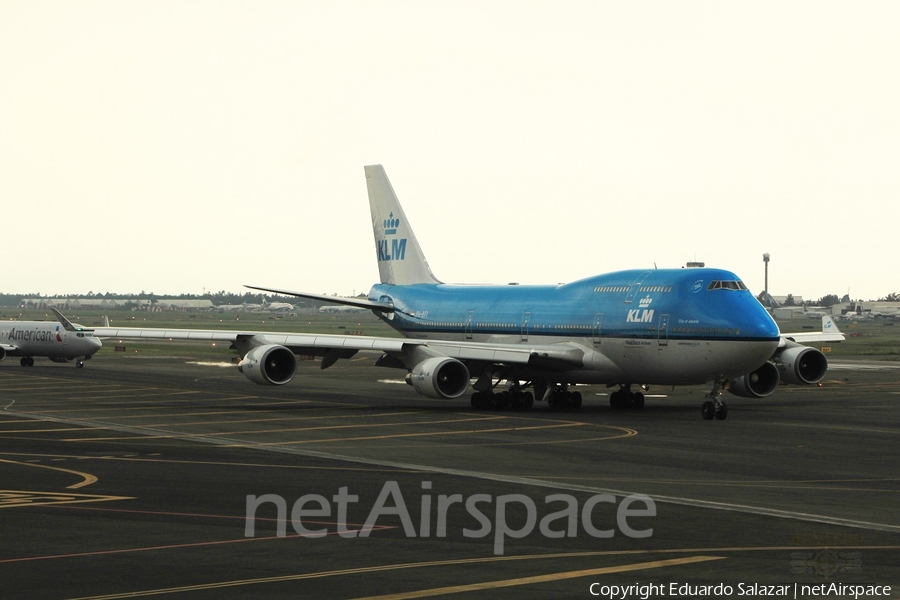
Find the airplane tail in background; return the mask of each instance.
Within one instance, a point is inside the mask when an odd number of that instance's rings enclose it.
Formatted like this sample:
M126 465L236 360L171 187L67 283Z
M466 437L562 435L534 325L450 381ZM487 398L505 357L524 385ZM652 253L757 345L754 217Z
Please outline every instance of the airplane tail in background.
M843 335L843 332L841 332L831 316L825 315L822 318L822 332L837 335Z
M840 342L845 340L845 334L841 332L831 316L827 315L823 315L822 320L822 330L818 332L785 333L781 335L785 339L802 344L816 342Z
M428 264L383 168L381 165L365 166L366 179L381 283L400 285L423 283L441 283L433 274Z

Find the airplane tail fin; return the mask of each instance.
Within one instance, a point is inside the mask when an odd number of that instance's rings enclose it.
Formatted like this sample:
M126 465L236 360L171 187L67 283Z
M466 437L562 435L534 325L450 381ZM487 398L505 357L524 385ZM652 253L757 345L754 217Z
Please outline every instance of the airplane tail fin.
M51 311L55 314L58 320L65 330L70 331L76 331L78 330L58 309L51 307Z
M837 325L834 321L831 316L825 314L822 318L822 329L823 333L842 334Z
M381 282L387 284L406 285L420 283L441 283L433 274L428 264L391 185L384 169L381 165L371 165L365 167L366 180L374 233L380 278Z

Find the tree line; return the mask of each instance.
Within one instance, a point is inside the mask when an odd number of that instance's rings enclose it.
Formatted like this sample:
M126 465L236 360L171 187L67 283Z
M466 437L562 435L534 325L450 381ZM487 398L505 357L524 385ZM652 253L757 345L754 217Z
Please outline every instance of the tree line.
M818 306L827 307L839 304L853 302L846 293L842 298L835 294L826 295L816 300L797 302L791 293L788 295L782 305L787 307L794 306ZM900 293L895 292L888 295L877 300L879 302L900 302Z
M223 290L215 293L198 294L158 294L142 291L138 293L128 294L110 293L67 294L45 295L36 293L30 294L0 294L0 306L11 307L19 306L25 298L67 299L84 298L119 300L148 300L152 302L160 300L210 300L214 305L260 304L265 300L269 302L286 302L297 305L304 305L304 300L294 297L275 294L264 294L248 292L240 293L227 292Z

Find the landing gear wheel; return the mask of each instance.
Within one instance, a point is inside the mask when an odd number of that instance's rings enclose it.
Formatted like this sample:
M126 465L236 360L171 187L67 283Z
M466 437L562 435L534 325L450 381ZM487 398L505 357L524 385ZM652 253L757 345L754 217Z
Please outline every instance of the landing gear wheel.
M511 404L510 392L501 392L493 395L494 400L494 404L493 409L502 411L510 409Z
M522 397L520 407L527 410L532 408L534 403L534 395L530 392L525 392Z
M75 366L77 368L83 368L84 366L84 361L80 360L77 360Z
M621 408L621 392L617 391L610 394L609 399L609 404L612 409L617 409Z
M715 413L715 418L718 420L725 420L727 417L727 413L728 411L727 406L724 402L720 402L718 409Z
M24 367L33 367L34 365L34 361L33 357L22 357L20 360L20 365Z
M576 409L581 408L583 399L581 392L573 392L571 396L571 404L572 408Z
M632 399L632 403L634 408L639 410L643 408L645 403L645 397L641 392L633 393Z
M701 411L702 418L705 420L712 420L716 413L714 402L707 401L702 404Z

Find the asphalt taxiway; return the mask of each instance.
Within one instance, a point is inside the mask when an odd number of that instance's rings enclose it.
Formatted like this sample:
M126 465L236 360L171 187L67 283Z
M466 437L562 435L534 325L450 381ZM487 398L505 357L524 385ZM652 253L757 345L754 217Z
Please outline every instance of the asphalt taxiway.
M642 411L611 411L605 388L583 387L584 407L576 411L474 411L464 399L442 403L421 398L392 371L370 367L371 358L343 361L323 372L316 363L303 363L294 383L276 388L255 386L233 369L181 359L107 355L88 362L84 369L41 362L28 369L9 361L0 364L0 571L4 598L117 598L174 595L187 598L553 598L588 598L607 585L730 585L739 597L739 585L849 584L892 585L900 592L900 460L900 372L892 363L837 362L820 388L783 387L764 401L726 397L730 415L726 421L703 421L699 414L704 388L651 389Z

